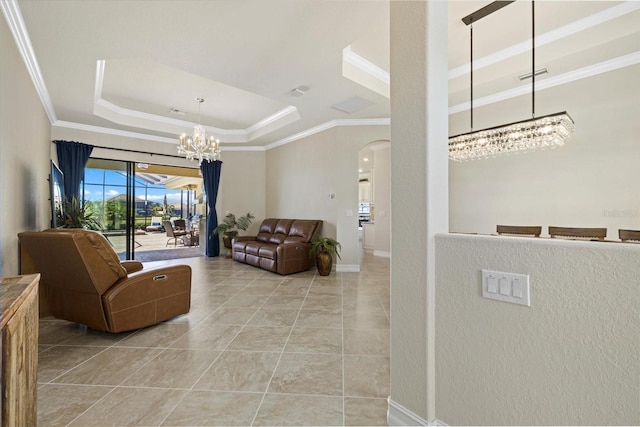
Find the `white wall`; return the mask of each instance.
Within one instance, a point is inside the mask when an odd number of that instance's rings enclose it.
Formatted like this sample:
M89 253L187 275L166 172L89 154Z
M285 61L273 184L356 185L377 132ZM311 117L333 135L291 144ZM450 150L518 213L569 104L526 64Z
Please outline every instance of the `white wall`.
M565 146L557 149L461 163L450 162L450 230L459 232L495 233L497 224L520 225L541 225L545 234L548 226L587 227L608 227L608 239L618 239L617 228L640 229L640 196L638 190L640 179L640 145L638 138L640 134L640 89L638 85L640 64L539 92L536 97L537 113L541 115L567 110L576 123L576 131ZM476 129L531 117L526 96L474 111L474 120ZM468 131L469 116L467 112L450 117L451 134ZM569 103L567 99L576 99L575 103Z
M0 276L16 275L19 271L18 264L18 254L19 250L17 233L28 230L39 230L50 226L50 211L48 178L50 170L50 125L31 80L4 19L0 19L0 110Z
M341 260L337 263L355 269L359 264L358 231L358 151L372 141L389 138L389 126L344 126L333 128L292 143L268 150L266 154L266 212L268 217L323 219L322 235L335 238L341 243ZM329 193L335 194L335 198L329 199ZM347 215L350 210L351 216Z
M391 257L391 195L390 168L391 164L390 153L390 144L388 143L373 147L373 164L375 167L374 171L373 188L375 204L375 240L374 255L387 257Z
M437 308L436 313L437 418L450 425L639 425L640 416L640 245L483 236L440 235L436 237ZM481 269L529 274L531 289L531 306L527 307L481 298Z

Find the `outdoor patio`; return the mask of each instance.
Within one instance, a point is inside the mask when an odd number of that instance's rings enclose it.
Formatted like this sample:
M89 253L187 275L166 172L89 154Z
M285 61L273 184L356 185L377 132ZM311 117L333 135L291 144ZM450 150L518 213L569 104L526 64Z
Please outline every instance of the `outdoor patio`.
M169 237L166 232L146 232L138 230L135 236L134 259L143 262L182 258L202 256L200 246L185 246L179 238L176 245L174 245L174 239ZM123 235L106 234L116 252L123 258L126 246L126 237ZM226 250L223 247L222 254Z

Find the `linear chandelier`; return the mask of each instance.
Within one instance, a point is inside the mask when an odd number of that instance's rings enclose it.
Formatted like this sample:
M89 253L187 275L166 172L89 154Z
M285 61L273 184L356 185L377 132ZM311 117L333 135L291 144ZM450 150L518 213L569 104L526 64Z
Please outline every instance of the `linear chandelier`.
M207 137L205 129L201 124L200 107L205 100L202 98L195 98L198 103L199 117L199 124L194 126L194 130L190 136L183 133L179 140L178 153L185 156L189 160L193 160L198 159L200 165L203 160L211 161L220 160L221 156L219 141L212 136Z
M535 118L535 1L532 1L532 71L531 75L532 83L532 118L504 125L473 131L473 23L480 19L513 2L514 1L495 1L462 19L466 25L470 25L470 61L471 97L470 114L471 132L449 137L449 159L456 161L462 161L492 157L508 154L562 146L574 130L574 122L566 111Z

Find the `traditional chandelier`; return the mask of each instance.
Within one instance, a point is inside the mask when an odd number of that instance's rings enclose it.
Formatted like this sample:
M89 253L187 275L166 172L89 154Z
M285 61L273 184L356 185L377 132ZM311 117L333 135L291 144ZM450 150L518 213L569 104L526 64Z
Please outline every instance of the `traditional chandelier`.
M207 137L204 127L200 124L201 120L200 113L200 107L204 100L203 98L195 98L198 103L199 117L199 124L194 126L194 130L192 134L188 136L183 133L180 137L178 149L178 153L185 156L189 160L193 160L198 159L199 165L204 160L211 161L220 160L220 148L219 141L212 136Z
M470 117L472 132L449 137L449 159L456 161L462 161L493 157L500 155L562 146L574 130L574 123L571 117L565 112L552 114L536 118L535 111L535 1L532 1L532 112L533 118L477 131L473 131L473 22L474 22L513 2L511 1L496 1L462 19L466 25L470 25L471 59L470 64L471 94Z

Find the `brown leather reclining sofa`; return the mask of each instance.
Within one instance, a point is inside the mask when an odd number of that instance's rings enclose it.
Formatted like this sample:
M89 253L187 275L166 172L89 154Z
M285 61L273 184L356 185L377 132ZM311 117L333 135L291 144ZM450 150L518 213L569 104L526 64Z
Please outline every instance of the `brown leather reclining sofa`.
M232 256L233 260L251 265L283 275L286 275L308 270L313 264L310 252L312 240L319 235L322 227L323 220L282 219L270 218L263 221L256 236L239 236L234 239L232 246Z
M135 261L120 261L116 253L102 234L92 231L77 229L51 229L40 232L23 232L18 234L24 256L30 258L26 263L41 274L41 283L48 310L54 317L86 325L94 329L111 332L121 332L149 326L188 312L190 308L191 268L187 265L174 265L144 270L142 263Z

